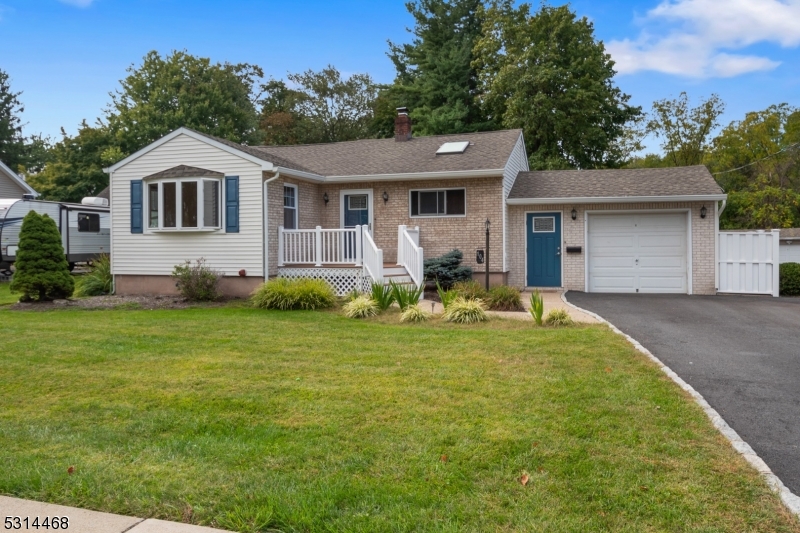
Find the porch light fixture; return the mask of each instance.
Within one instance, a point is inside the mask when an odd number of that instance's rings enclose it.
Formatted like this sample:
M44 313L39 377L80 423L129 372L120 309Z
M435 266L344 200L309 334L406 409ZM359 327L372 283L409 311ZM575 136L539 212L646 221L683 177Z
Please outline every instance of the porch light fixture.
M327 192L326 191L323 195L323 199L325 204L327 205L329 201L329 196Z
M707 209L704 204L703 205L700 210L700 217L704 219L705 217L706 219Z
M572 220L576 220L577 218L577 212L575 208L574 207L571 211L571 216Z
M385 191L384 190L382 197L384 201L384 203L387 203L389 199L389 196L387 192Z

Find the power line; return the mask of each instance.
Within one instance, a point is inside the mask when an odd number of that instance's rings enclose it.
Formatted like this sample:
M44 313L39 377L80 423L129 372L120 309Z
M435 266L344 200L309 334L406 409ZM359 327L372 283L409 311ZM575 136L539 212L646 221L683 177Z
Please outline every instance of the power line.
M800 142L788 146L772 154L766 156L760 159L736 168L731 169L724 171L718 172L711 174L714 176L727 173L733 172L756 164L760 162L775 156L781 153L794 148L800 146Z

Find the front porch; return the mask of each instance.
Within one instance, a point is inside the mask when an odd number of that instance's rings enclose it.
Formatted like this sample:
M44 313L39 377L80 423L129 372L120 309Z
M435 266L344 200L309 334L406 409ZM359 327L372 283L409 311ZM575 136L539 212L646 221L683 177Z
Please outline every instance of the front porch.
M419 227L411 228L404 225L398 226L397 263L384 263L383 252L375 243L368 225L359 225L351 228L325 229L318 225L315 229L289 229L279 226L278 235L278 277L290 278L318 278L327 280L340 296L356 291L369 292L373 283L387 284L391 282L415 285L419 287L424 283L423 266L423 250L419 245Z

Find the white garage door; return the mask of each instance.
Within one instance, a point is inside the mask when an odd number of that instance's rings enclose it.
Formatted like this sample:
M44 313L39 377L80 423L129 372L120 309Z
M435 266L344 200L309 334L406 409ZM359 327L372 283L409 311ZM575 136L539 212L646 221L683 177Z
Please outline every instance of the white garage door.
M667 213L663 214L590 214L588 221L588 292L688 293L687 269L687 215L683 213Z
M792 241L792 244L788 244L785 242L780 243L779 255L779 259L780 263L784 263L791 262L800 263L800 244L796 241Z

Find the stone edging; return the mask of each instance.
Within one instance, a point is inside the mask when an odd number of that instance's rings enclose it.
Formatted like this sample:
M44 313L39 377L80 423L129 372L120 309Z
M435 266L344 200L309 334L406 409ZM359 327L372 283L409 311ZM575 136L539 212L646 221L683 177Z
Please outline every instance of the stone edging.
M767 464L761 459L748 443L743 440L738 434L703 397L703 396L637 341L597 314L566 301L566 290L561 296L562 301L570 307L594 317L601 323L608 325L612 331L624 337L632 344L635 349L644 354L655 363L674 382L693 397L697 404L699 404L711 421L714 427L728 439L734 449L743 456L745 460L759 472L770 487L778 493L785 506L800 519L800 496L793 494L771 470Z

